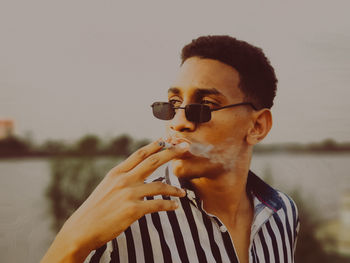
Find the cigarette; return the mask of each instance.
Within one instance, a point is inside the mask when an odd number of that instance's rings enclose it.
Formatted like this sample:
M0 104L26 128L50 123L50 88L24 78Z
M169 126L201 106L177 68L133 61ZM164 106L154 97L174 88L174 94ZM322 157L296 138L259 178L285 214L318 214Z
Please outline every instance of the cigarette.
M174 145L170 143L162 141L161 141L158 143L160 144L158 145L163 147L163 149L168 149L174 147Z

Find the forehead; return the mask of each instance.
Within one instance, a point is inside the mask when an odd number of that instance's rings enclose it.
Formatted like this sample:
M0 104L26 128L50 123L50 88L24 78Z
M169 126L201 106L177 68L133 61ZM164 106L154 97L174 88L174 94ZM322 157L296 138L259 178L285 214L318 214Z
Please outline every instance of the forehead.
M243 94L238 87L239 85L239 73L232 67L216 60L210 59L202 59L197 57L193 57L186 60L181 67L172 86L180 90L181 93L188 94L195 92L196 89L209 90L216 90L226 98L229 100L239 98L244 98Z

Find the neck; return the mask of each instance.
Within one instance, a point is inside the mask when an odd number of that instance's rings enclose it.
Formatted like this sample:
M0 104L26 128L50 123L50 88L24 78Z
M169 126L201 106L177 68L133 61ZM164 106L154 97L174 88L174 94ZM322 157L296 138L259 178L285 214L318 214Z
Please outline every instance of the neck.
M192 179L191 183L196 193L203 202L204 208L207 212L222 218L224 217L228 217L235 223L238 214L245 214L251 212L252 206L250 199L246 191L246 186L250 163L251 157L238 160L237 164L229 170L213 178L203 177Z

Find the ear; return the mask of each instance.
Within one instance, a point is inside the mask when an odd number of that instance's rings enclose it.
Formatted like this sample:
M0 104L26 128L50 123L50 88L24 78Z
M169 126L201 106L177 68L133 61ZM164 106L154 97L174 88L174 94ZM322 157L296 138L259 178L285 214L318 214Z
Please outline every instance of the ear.
M260 110L253 113L252 125L253 126L248 129L248 131L246 139L248 144L250 145L254 145L261 141L269 132L272 126L272 115L270 110L265 108Z

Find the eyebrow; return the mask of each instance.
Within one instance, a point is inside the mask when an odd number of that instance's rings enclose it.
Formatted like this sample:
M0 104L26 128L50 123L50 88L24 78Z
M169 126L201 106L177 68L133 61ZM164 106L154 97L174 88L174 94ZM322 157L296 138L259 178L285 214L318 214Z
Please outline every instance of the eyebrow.
M196 98L205 96L206 95L217 95L221 97L224 97L224 95L216 89L215 88L205 89L197 88L195 91L194 95ZM177 95L181 94L181 90L179 88L175 87L172 87L168 89L168 93L172 93Z

